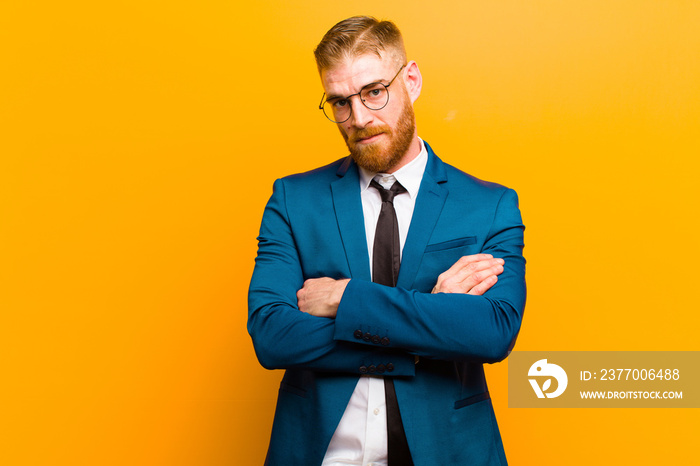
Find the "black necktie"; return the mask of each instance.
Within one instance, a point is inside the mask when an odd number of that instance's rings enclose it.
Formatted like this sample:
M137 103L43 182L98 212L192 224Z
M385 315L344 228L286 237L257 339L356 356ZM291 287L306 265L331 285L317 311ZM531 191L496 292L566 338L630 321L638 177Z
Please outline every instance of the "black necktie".
M373 282L394 287L397 281L400 265L400 243L398 223L393 203L394 196L407 192L397 180L388 191L376 181L372 180L370 185L379 191L382 201L381 209L376 228L373 249ZM388 454L388 466L413 466L401 418L392 377L384 377L387 414Z

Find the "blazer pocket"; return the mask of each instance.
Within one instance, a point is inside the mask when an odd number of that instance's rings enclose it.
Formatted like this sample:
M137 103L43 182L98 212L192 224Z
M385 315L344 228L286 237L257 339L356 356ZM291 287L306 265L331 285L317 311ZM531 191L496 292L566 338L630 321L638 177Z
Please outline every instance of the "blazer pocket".
M450 249L461 247L466 245L470 245L475 244L477 240L476 236L470 236L457 239L429 245L425 248L425 253Z
M306 397L306 390L300 388L290 384L283 382L281 382L280 387L280 391L284 391L304 398Z
M490 399L490 395L488 391L459 400L454 403L454 409L459 409L485 400Z

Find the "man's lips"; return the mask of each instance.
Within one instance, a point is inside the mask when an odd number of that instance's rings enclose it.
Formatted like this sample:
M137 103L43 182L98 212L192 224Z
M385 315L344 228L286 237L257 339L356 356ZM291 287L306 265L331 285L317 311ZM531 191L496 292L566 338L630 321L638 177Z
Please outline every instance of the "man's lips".
M355 138L355 142L358 143L371 143L377 140L383 133L380 132L372 135L360 138Z

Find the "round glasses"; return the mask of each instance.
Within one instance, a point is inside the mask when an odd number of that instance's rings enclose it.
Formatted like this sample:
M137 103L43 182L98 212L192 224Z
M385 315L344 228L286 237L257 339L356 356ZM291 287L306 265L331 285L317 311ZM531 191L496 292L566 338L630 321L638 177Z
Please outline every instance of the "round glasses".
M334 97L324 101L325 97L324 93L319 107L327 118L334 123L343 123L349 119L352 113L352 106L350 100L352 96L359 96L362 103L365 107L371 110L380 110L388 104L389 100L389 87L394 81L405 66L403 64L396 74L387 85L380 82L376 82L368 84L361 88L360 92L344 97Z

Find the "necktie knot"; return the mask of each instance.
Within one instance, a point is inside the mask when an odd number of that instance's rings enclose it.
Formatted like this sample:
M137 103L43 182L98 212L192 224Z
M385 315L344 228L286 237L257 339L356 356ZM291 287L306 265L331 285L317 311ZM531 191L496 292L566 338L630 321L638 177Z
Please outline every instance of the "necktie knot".
M386 189L379 184L376 180L372 179L369 185L378 190L379 193L383 202L388 202L392 203L395 196L399 194L405 193L408 191L396 180L390 189Z

